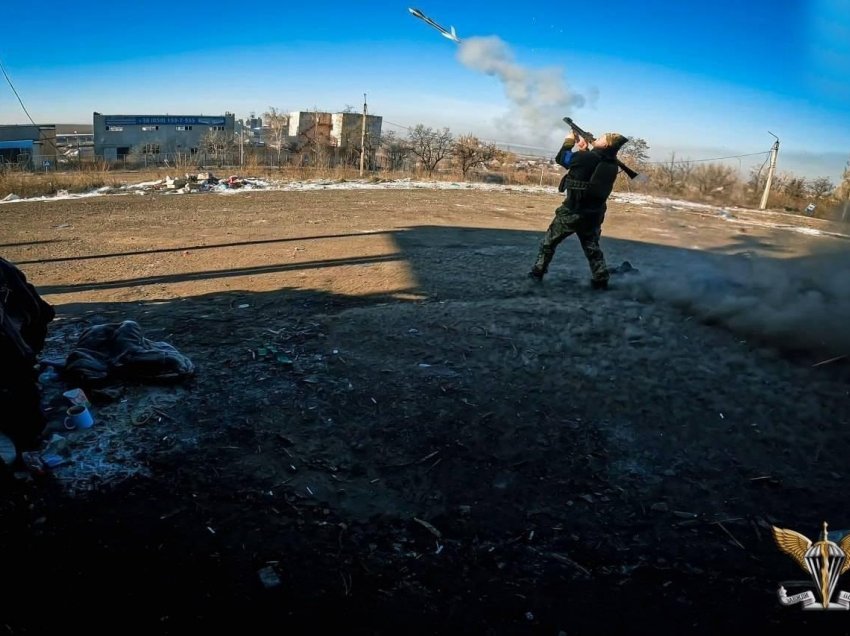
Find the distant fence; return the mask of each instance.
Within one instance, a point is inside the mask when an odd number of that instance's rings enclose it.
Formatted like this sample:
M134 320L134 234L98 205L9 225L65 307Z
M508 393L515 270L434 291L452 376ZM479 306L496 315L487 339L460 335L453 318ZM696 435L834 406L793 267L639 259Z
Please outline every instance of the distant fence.
M279 151L263 148L246 148L241 153L238 149L218 152L174 153L151 153L133 152L113 158L84 153L80 156L36 157L23 153L16 156L0 156L0 171L47 172L51 171L124 169L135 170L148 168L197 169L220 167L258 167L273 168L296 167L331 168L349 167L360 168L360 153L334 148L312 151L291 152L286 150ZM366 157L364 168L370 171L382 170L409 171L415 168L415 161L409 157L393 158L373 153Z
M114 160L86 153L79 157L62 156L47 163L34 162L26 155L20 156L17 161L0 160L0 172L15 172L39 174L55 172L87 172L164 170L179 174L205 171L239 173L298 170L310 173L358 173L360 164L360 154L355 151L331 147L324 148L317 152L311 149L304 149L298 152L265 148L246 147L242 153L238 149L225 152L169 153L150 154L133 152ZM546 159L538 162L510 163L485 169L472 169L466 176L466 180L517 185L534 185L557 186L562 171ZM379 152L367 155L364 170L372 176L380 175L397 177L428 176L426 172L413 155L393 155ZM459 168L447 157L434 172L433 176L442 179L463 179Z

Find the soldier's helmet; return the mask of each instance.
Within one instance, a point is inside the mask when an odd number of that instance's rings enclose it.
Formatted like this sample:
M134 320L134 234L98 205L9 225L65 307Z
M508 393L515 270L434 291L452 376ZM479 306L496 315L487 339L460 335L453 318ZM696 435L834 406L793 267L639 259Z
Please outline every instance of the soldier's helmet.
M607 143L607 147L615 152L619 151L622 146L628 143L629 139L623 135L619 133L613 132L609 132L604 135Z

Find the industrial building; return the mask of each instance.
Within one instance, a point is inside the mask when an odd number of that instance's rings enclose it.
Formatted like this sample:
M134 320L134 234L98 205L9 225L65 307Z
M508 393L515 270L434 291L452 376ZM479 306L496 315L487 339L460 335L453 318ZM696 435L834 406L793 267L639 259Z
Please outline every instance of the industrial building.
M93 130L95 154L108 161L123 159L130 154L149 155L155 156L179 153L194 154L203 151L204 139L211 134L219 134L223 138L232 139L235 131L235 116L229 112L219 116L187 115L182 116L166 115L105 115L94 112L93 121Z
M231 112L218 116L186 115L106 115L94 112L92 135L95 155L107 161L119 161L129 157L164 158L178 154L193 155L205 152L205 140L211 132L223 139L248 146L264 146L271 142L270 129L263 126L264 121L253 114L246 120L237 122ZM313 111L290 112L286 117L285 137L279 140L286 146L300 150L308 146L348 150L360 148L363 120L362 114L350 112L336 113ZM368 114L366 121L367 148L377 148L381 134L382 117ZM62 136L73 142L69 132Z
M56 134L59 146L66 145L72 145L89 143L93 143L92 128L92 124L80 124L78 123L66 124L56 123Z
M56 124L56 142L60 164L66 164L75 159L92 159L94 154L92 128L91 124Z
M29 169L47 169L55 167L57 159L56 125L0 125L0 164L6 163Z

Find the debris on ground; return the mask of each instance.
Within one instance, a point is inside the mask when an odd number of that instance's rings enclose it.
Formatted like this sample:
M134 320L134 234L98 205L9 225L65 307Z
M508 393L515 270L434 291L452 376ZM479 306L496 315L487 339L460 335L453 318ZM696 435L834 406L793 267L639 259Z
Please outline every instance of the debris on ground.
M151 333L184 349L204 371L196 383L165 388L124 383L107 390L54 382L47 391L69 404L62 392L83 387L99 423L88 431L56 432L67 440L39 453L46 476L13 483L25 496L9 497L17 523L5 525L8 543L34 528L21 547L16 581L33 572L62 620L79 605L67 589L92 589L105 607L135 607L143 624L173 632L190 623L206 629L226 614L247 621L271 617L284 628L321 630L322 613L343 612L347 622L390 634L412 624L420 631L474 632L483 617L508 631L600 633L621 633L646 618L646 609L699 633L787 619L775 602L775 582L793 575L764 528L745 524L767 510L781 525L808 533L805 510L819 510L836 527L845 527L835 488L846 472L846 364L809 365L849 350L838 346L801 363L744 343L736 331L685 319L669 302L644 300L625 284L603 300L570 283L586 275L580 249L565 250L553 273L565 283L531 295L511 280L536 238L529 225L549 221L548 200L511 194L484 206L480 194L406 193L252 196L222 200L158 196L144 247L167 255L78 259L113 252L91 237L93 219L123 205L144 221L146 199L130 199L4 211L21 229L9 241L24 241L44 230L81 242L9 249L20 259L78 258L38 267L63 303L62 320L52 326L48 354L64 358L90 324L133 317ZM728 255L652 245L648 219L663 223L670 215L620 215L625 242L611 238L608 253L642 266L635 287L651 276L684 277L690 264ZM244 266L288 263L292 241L308 247L309 262L289 271L185 282L89 290L79 281L117 281L149 258L154 276L188 271L179 251L193 249L192 272L222 271L236 249ZM395 275L381 263L338 277L315 265L373 252L363 233L387 233L404 264ZM476 250L514 244L498 268L483 268ZM686 244L717 245L715 230L734 227L720 218ZM514 221L487 214L503 201L523 216ZM113 235L116 246L135 244L136 223ZM477 209L475 221L450 209L455 197ZM418 298L400 300L384 293L414 285ZM405 228L384 230L397 209L405 209ZM22 603L12 626L34 627ZM175 229L186 227L199 238L175 244ZM137 605L151 588L166 600ZM48 229L64 219L75 223L71 233ZM652 502L665 502L667 511L649 511ZM32 586L14 586L22 599ZM781 474L782 483L757 477Z
M259 569L258 575L261 582L266 589L272 589L281 586L281 581L277 573L273 567L270 565Z
M639 273L639 270L633 267L629 261L624 261L621 265L608 269L609 273L613 275L624 274L635 274Z
M169 343L150 341L144 337L141 327L135 321L125 321L121 323L95 325L83 332L78 343L68 356L65 369L66 375L86 384L101 383L111 380L160 381L165 380L182 380L194 375L194 364Z
M79 388L75 388L64 392L62 395L69 400L72 406L82 406L86 408L91 408L91 403L83 390Z
M7 436L0 432L0 461L8 467L11 467L17 459L17 450L12 440Z

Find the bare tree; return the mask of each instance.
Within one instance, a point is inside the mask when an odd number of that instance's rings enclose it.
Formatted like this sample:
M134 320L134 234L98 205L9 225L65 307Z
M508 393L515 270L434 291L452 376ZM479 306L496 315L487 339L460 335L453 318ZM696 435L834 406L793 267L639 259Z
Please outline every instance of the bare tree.
M438 164L450 154L452 147L453 137L448 128L444 128L440 131L436 131L429 127L419 124L409 132L408 140L410 147L410 152L420 160L430 177Z
M494 144L481 142L478 138L471 134L466 134L457 138L451 149L452 155L461 169L463 177L466 178L468 171L474 167L485 164L497 156L498 150Z
M263 118L267 129L266 140L265 138L266 145L277 152L277 163L280 167L282 152L288 148L289 114L270 106L268 111L263 114Z
M668 192L677 193L682 192L685 188L694 170L692 163L685 161L677 161L673 152L668 162L660 163L655 170L655 181L661 189Z
M620 151L620 156L623 162L629 165L639 166L645 163L649 158L649 145L643 138L633 137Z
M302 164L304 159L303 150L309 149L315 167L325 167L329 158L330 152L332 121L328 114L314 107L311 111L310 125L299 133L298 147L302 154Z
M801 199L805 197L806 193L806 182L804 178L795 176L790 174L782 175L781 191L788 197L794 199Z
M360 161L361 151L365 144L366 166L368 170L374 170L374 159L376 147L381 146L381 138L374 136L367 124L365 139L362 132L363 115L343 119L343 126L339 138L339 147L342 152L342 159L347 165L358 166Z
M706 194L713 192L720 192L734 185L737 181L737 177L735 171L732 167L720 164L701 164L694 169L690 179L696 186L699 193Z
M201 141L201 149L207 156L211 157L221 165L227 157L234 149L236 145L234 137L226 131L216 130L209 130L204 136Z
M766 182L766 176L767 176L764 164L758 167L753 166L750 171L750 175L747 184L748 189L758 196L760 196L764 189Z
M850 200L850 162L849 160L843 172L842 180L835 192L836 197L840 200Z
M835 187L831 180L827 177L820 177L808 181L807 186L808 193L815 199L821 199L829 197L835 189Z
M406 140L399 138L394 131L389 131L382 134L380 142L386 156L389 165L387 167L391 170L399 170L403 168L405 161L410 153L410 147Z

